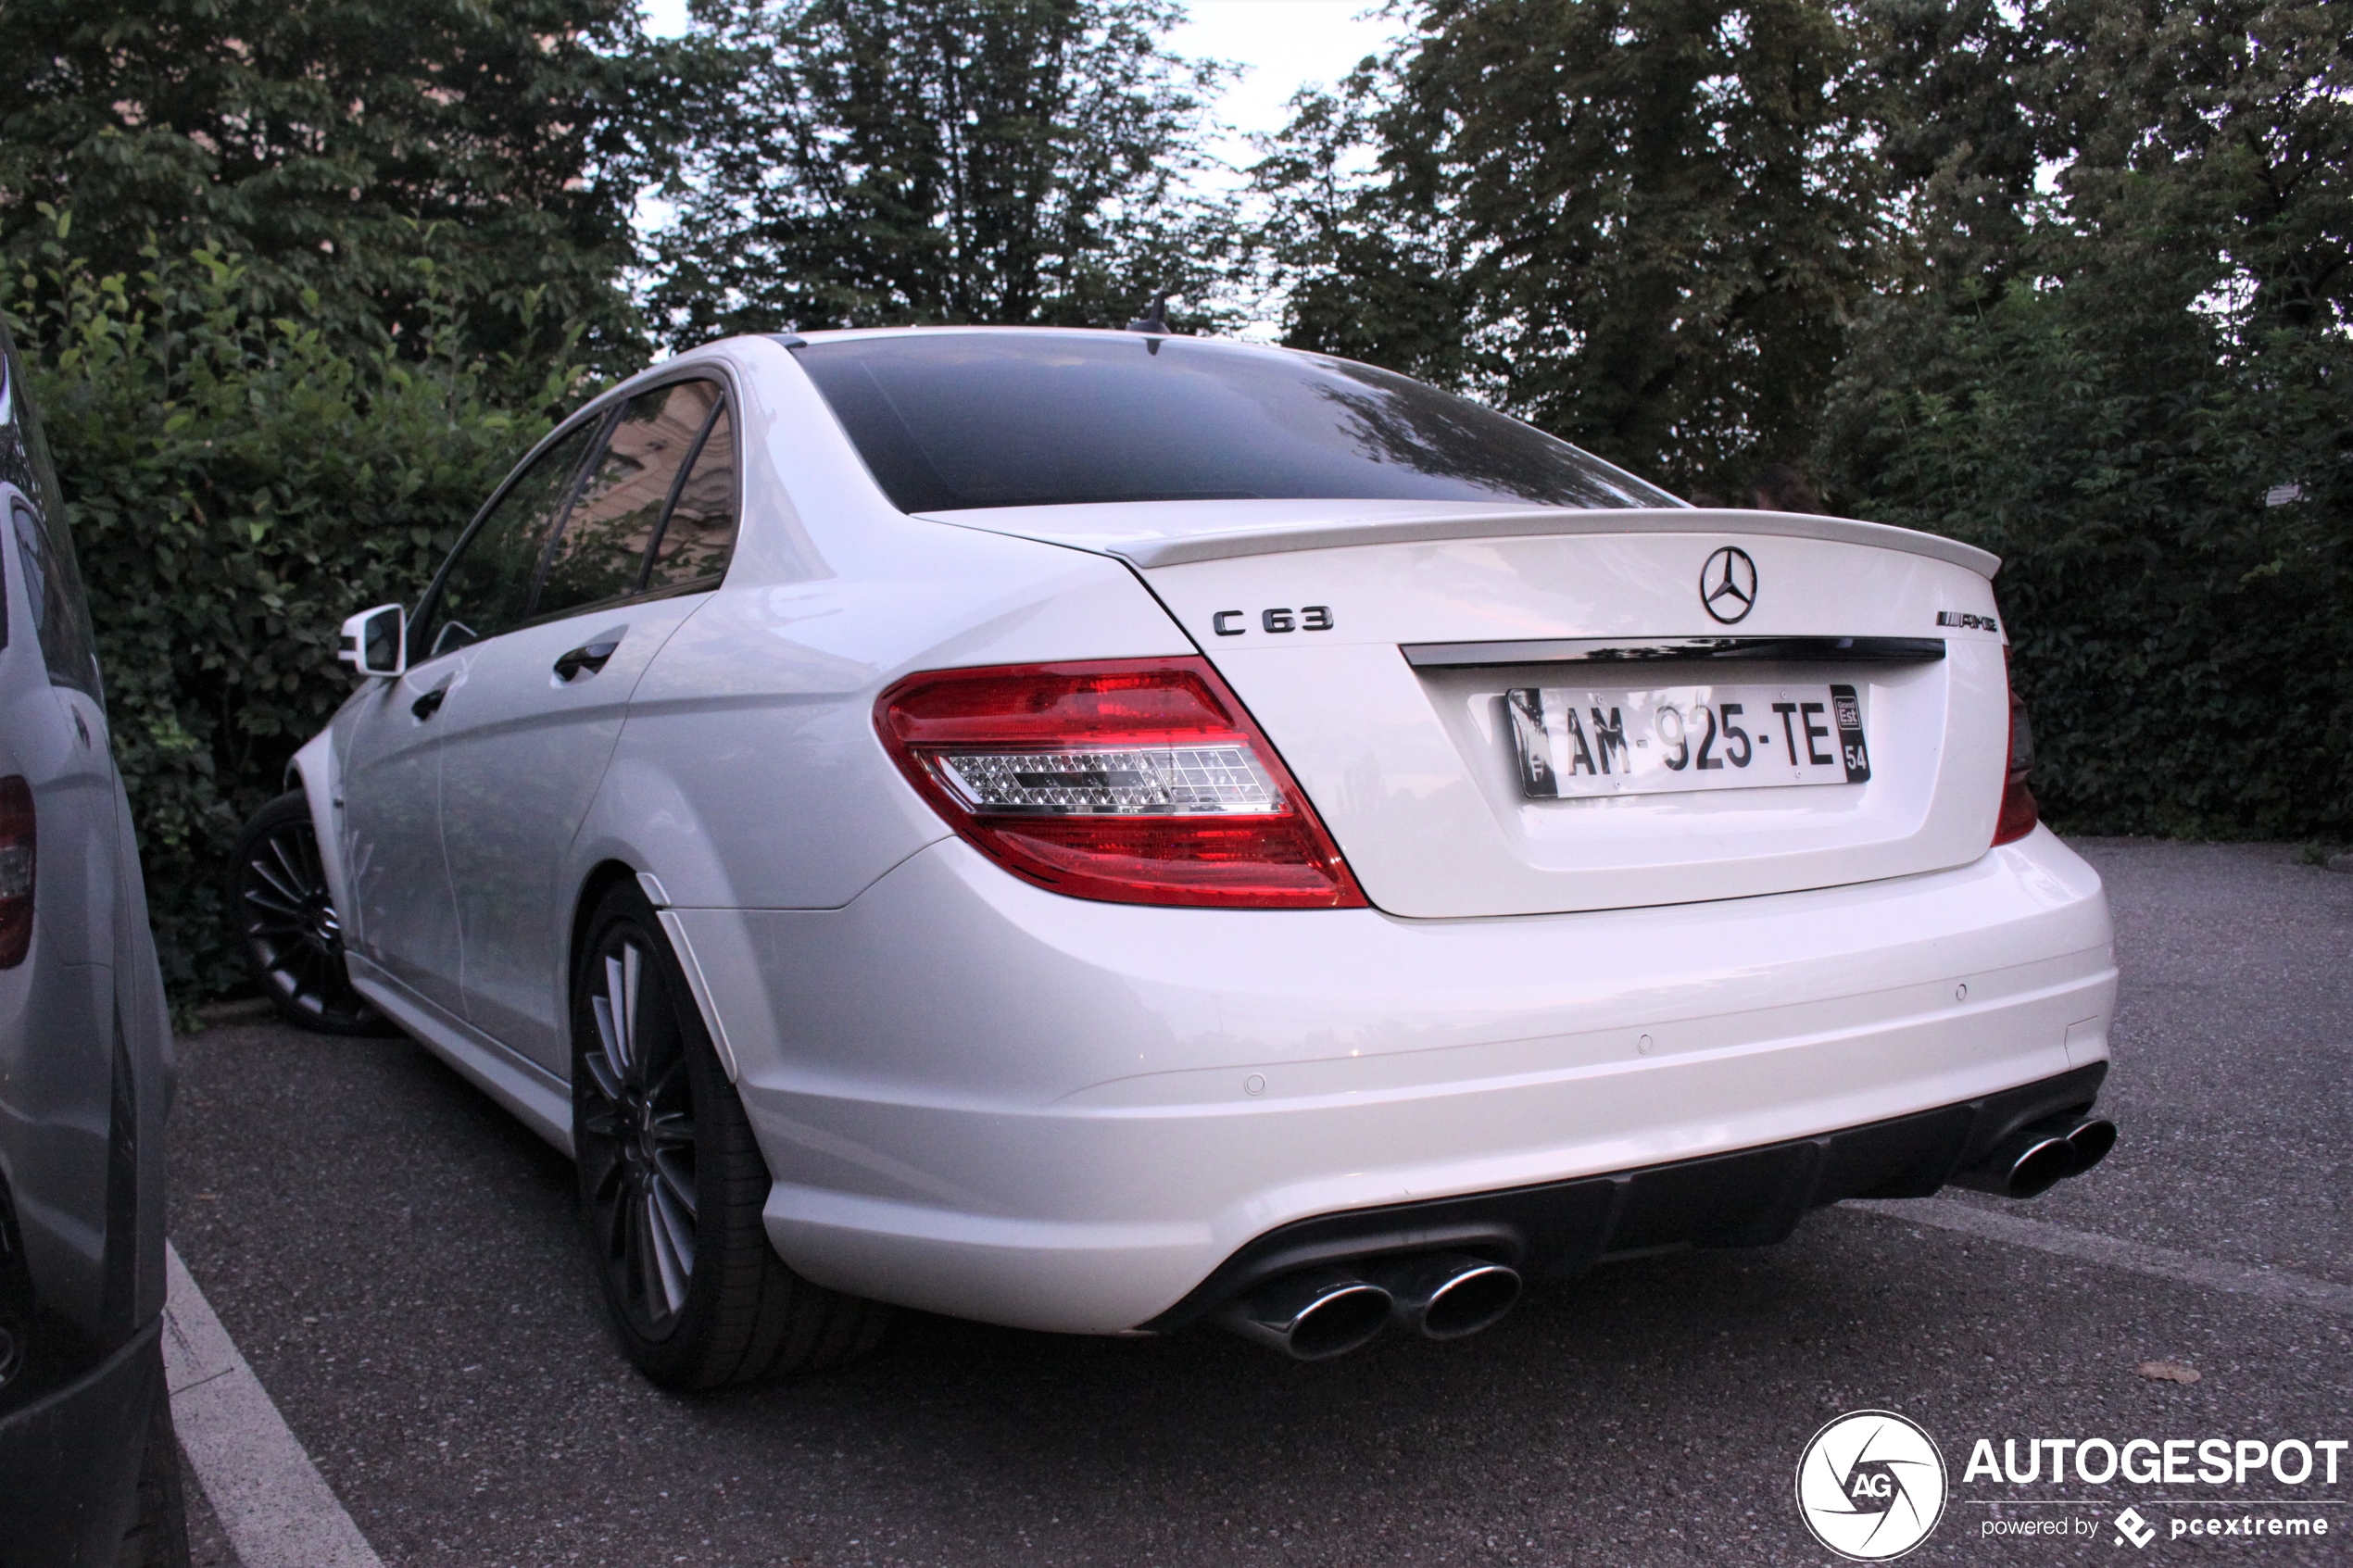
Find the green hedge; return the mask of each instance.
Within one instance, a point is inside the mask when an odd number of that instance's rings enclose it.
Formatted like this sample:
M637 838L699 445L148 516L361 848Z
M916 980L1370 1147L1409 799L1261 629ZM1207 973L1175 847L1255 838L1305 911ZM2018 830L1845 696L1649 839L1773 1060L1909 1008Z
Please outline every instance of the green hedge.
M245 817L280 790L286 760L326 721L352 686L334 652L340 621L371 603L413 600L492 484L547 425L542 411L575 389L576 374L454 359L459 306L424 279L436 326L427 341L338 349L317 321L266 314L233 259L203 252L182 260L150 257L151 270L136 278L94 276L55 242L40 268L0 277L0 299L26 355L58 464L100 641L110 726L133 809L166 979L182 1004L227 989L242 978L223 924L226 854Z
M1977 308L1950 313L1890 306L1857 336L1870 347L1848 366L1821 448L1838 510L1960 537L2006 558L1995 585L2013 642L2014 678L2032 708L2039 748L2034 787L2049 819L2074 832L2337 841L2353 838L2353 350L2337 332L2284 332L2234 344L2224 322L2198 310L2163 308L2171 282L2160 270L2129 264L2078 267L2056 285L2014 285Z

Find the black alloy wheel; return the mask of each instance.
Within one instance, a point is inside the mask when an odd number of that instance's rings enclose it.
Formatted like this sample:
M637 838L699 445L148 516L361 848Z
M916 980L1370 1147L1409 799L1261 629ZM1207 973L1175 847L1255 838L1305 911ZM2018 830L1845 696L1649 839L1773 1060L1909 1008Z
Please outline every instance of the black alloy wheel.
M584 1233L618 1336L637 1368L666 1387L708 1388L835 1364L874 1348L888 1323L889 1308L821 1287L795 1274L772 1249L762 1217L773 1182L736 1091L727 1079L655 912L633 882L610 888L596 908L574 980L572 1010L573 1131Z
M341 925L330 897L306 796L297 789L271 801L246 826L236 847L233 863L232 916L249 974L283 1018L307 1030L356 1036L386 1033L388 1025L375 1008L351 985L346 964Z
M684 1039L643 932L623 925L600 944L587 978L588 1010L595 1033L581 1053L582 1079L575 1086L575 1145L592 1235L599 1243L609 1295L634 1335L654 1343L669 1337L686 1306L697 1257L698 1207L696 1124Z

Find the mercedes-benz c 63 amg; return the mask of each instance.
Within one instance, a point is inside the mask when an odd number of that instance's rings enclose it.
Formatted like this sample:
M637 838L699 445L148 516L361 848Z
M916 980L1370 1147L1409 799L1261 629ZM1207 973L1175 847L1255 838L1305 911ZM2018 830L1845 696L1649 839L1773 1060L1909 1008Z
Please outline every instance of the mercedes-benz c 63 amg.
M1501 413L1386 372L1325 357L1148 332L924 329L734 338L623 383L561 424L494 494L418 603L354 615L344 638L360 684L248 836L241 907L255 968L289 1014L331 1029L391 1019L577 1160L585 1230L623 1343L651 1376L698 1386L841 1359L874 1342L890 1303L1038 1330L1155 1335L1214 1320L1306 1358L1339 1353L1390 1327L1447 1338L1486 1327L1523 1287L1629 1253L1773 1242L1820 1204L1969 1184L2025 1197L2098 1160L2115 1134L2093 1114L2115 993L2109 922L2098 878L2036 820L1988 554L1949 540L1841 518L1699 509Z

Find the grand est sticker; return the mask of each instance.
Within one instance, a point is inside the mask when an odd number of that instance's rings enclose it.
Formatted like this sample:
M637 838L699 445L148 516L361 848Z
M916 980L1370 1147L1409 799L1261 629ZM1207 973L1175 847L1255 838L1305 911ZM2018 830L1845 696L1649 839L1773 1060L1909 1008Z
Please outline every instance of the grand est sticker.
M1881 1411L1860 1411L1839 1417L1818 1430L1802 1453L1795 1480L1799 1514L1817 1539L1833 1552L1854 1561L1877 1562L1899 1557L1924 1540L1939 1521L1948 1497L1946 1474L1940 1451L1923 1429L1902 1415Z

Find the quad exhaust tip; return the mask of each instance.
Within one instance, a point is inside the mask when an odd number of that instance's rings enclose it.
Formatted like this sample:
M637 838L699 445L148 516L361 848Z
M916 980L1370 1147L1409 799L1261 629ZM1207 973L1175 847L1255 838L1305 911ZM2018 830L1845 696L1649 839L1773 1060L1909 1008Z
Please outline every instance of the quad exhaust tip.
M2035 1198L2061 1181L2083 1173L2103 1160L2117 1141L2117 1128L2105 1118L2077 1114L2039 1123L2010 1135L1974 1167L1953 1177L1957 1185L2015 1199Z
M1222 1310L1217 1320L1229 1329L1302 1361L1321 1361L1356 1349L1378 1336L1389 1323L1393 1304L1389 1292L1343 1270L1312 1269L1282 1276Z
M1215 1320L1228 1329L1302 1361L1325 1361L1364 1347L1392 1323L1438 1341L1465 1338L1492 1326L1516 1303L1524 1285L1518 1273L1508 1266L1467 1254L1434 1252L1369 1260L1358 1269L1337 1265L1305 1269L1277 1277L1221 1309ZM2052 1118L2013 1132L1972 1167L1953 1176L1954 1184L2015 1199L2031 1198L2101 1163L2117 1141L2117 1128L2105 1118L2078 1112Z
M1438 1341L1463 1338L1491 1326L1516 1304L1523 1286L1519 1274L1509 1267L1466 1254L1432 1253L1378 1261L1361 1273L1343 1267L1314 1268L1281 1276L1223 1309L1216 1316L1222 1326L1302 1361L1324 1361L1364 1347L1392 1323Z
M1383 1264L1374 1274L1392 1298L1392 1322L1433 1340L1452 1340L1481 1332L1501 1319L1519 1298L1523 1284L1516 1270L1483 1259L1459 1254L1439 1253L1411 1256Z

